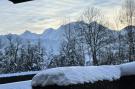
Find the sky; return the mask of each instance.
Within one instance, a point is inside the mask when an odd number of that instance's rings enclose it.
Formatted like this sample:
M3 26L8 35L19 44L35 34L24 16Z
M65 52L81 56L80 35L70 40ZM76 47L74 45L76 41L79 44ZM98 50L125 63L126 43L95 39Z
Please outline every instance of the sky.
M26 30L28 30L35 33L42 33L45 29L49 28L53 28L56 29L61 25L63 24L63 20L66 18L70 18L70 21L77 21L79 17L84 10L89 7L94 7L102 9L103 12L108 19L109 17L109 20L112 24L113 20L112 21L115 11L120 8L122 0L36 0L28 2L18 4L14 4L11 2L7 0L0 0L0 34L7 34L11 33L16 34L20 34L24 32ZM109 27L113 29L113 25Z

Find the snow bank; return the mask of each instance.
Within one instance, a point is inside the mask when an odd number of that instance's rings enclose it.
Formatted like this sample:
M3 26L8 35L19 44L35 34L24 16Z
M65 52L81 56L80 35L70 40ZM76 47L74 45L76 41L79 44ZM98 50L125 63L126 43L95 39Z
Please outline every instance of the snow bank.
M51 85L55 85L55 84L60 86L73 84L77 84L90 83L90 82L93 83L100 80L102 81L103 80L107 80L112 81L120 78L120 74L121 74L119 67L113 66L88 66L84 67L79 66L75 67L62 67L54 68L43 71L39 73L35 76L33 77L32 82L32 86L37 86L39 85L45 87L43 86Z
M119 65L121 70L121 76L122 76L135 75L135 62L129 62L131 63L127 63Z
M33 74L36 74L40 71L30 71L28 72L24 72L16 73L4 74L0 74L0 78L7 77L20 76Z

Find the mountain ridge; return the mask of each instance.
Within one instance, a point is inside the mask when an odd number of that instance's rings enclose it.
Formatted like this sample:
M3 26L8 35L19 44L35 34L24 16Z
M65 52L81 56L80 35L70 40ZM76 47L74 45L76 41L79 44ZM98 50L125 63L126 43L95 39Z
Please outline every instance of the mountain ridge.
M28 41L34 42L39 40L39 39L41 40L43 45L45 45L46 49L50 51L51 50L53 49L56 53L59 49L60 45L64 38L64 32L69 25L71 26L70 29L75 30L80 28L80 23L82 23L87 24L81 21L79 22L73 22L63 25L62 25L57 29L50 28L46 29L43 33L39 34L34 33L27 30L23 33L19 35L15 34L0 35L0 41L1 39L4 43L1 44L8 44L7 41L8 41L7 37L9 36L13 36L14 39L19 38L23 40L24 41L23 43L27 42ZM114 32L116 31L114 30L112 30L96 22L91 23L94 24L95 24L106 29L107 30ZM122 32L125 30L123 28L122 30L119 31ZM125 27L126 30L127 27L129 26ZM130 27L132 27L131 25ZM133 27L135 27L134 25Z

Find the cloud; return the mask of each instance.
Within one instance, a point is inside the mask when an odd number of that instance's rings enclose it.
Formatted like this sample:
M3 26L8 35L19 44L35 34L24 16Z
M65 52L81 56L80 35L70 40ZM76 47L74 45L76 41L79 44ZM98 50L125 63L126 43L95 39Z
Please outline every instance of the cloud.
M112 13L112 7L114 7L114 8L120 5L120 2L117 0L36 0L28 2L17 4L15 4L15 5L7 0L0 0L0 28L0 33L4 34L11 33L19 33L17 34L24 32L25 30L29 30L35 32L40 33L44 30L43 29L52 27L55 28L59 27L61 23L62 18L66 17L70 17L71 19L71 21L75 21L79 16L82 11L87 7L94 6L101 8L103 8L103 10L107 12Z

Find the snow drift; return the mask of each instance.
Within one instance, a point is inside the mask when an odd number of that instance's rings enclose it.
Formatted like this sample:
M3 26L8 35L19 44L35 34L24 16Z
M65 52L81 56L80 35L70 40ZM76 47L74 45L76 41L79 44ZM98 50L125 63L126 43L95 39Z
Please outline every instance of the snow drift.
M43 71L34 76L32 80L32 86L43 86L41 87L52 85L65 86L75 84L76 84L93 83L97 81L101 81L106 80L111 81L116 80L123 76L135 75L135 62L130 62L132 63L127 63L119 65L97 66L87 66L83 67L79 66L73 67L62 67L54 68L46 70Z
M78 66L76 67L61 67L49 69L41 72L35 76L34 77L32 80L32 86L41 86L45 87L43 86L55 85L64 86L72 84L80 84L89 83L93 83L100 80L102 81L103 80L107 80L112 81L120 78L120 73L121 75L120 69L114 66L88 66L84 67Z

